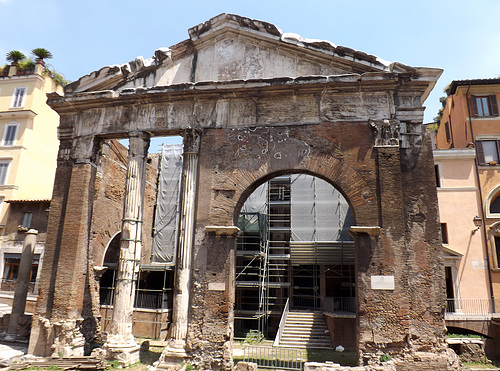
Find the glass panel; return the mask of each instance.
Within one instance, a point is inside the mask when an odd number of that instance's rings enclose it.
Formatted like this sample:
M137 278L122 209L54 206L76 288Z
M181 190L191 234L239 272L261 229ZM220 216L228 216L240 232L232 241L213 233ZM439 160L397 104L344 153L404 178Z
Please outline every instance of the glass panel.
M482 101L480 97L477 97L476 99L478 114L478 116L483 116Z
M500 266L500 238L499 236L495 236L494 238L495 242L495 246L497 262L497 268L499 268Z
M15 138L16 137L17 125L8 125L6 129L6 132L4 140L4 145L5 145L9 146L14 144Z
M490 116L489 111L488 101L488 97L481 97L481 99L483 114L485 116Z
M22 107L25 93L26 92L26 88L16 88L14 92L14 98L13 100L12 107Z
M494 199L495 200L491 202L490 207L490 213L500 213L500 196L498 196Z
M29 212L27 212L23 214L23 216L22 220L21 225L28 228L31 226L31 222L33 213Z
M482 141L485 162L488 163L492 161L498 162L499 160L498 153L496 145L496 141L492 140L485 140L487 141Z
M4 185L6 183L7 177L8 163L0 163L0 185Z
M3 280L4 278L4 280L8 280L10 275L11 267L11 265L5 265L4 272Z

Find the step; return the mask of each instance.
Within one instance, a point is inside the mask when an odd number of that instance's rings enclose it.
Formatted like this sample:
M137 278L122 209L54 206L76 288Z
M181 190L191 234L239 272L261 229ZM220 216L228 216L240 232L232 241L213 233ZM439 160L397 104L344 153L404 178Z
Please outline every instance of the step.
M333 349L327 326L322 313L317 311L307 310L302 311L290 311L285 323L279 345L280 347L297 348L308 348L329 349Z
M282 340L283 338L300 337L315 338L319 338L330 339L329 334L324 332L319 333L301 332L283 332L282 336Z
M283 331L282 336L305 336L303 335L312 336L316 336L316 337L320 336L324 336L329 338L329 334L328 331L317 331L311 332L313 331L306 331L287 330Z

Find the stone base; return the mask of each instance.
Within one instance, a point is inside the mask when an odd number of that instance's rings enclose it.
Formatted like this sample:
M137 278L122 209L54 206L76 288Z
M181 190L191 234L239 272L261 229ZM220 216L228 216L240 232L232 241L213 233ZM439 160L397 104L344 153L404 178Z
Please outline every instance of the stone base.
M4 336L3 340L11 342L13 342L17 340L17 338L16 334L12 334L8 333Z
M164 349L156 366L155 367L156 370L173 370L179 368L180 363L185 362L190 359L190 355L185 351L185 342L181 340L176 340L170 342L168 346Z
M423 371L433 371L437 370L450 371L455 371L462 370L461 362L455 352L451 349L446 349L445 351L437 353L423 352L416 352L403 358L398 359L394 359L394 362L398 371L412 371L416 370Z
M140 354L140 347L135 341L132 337L116 335L109 335L107 340L103 347L106 352L106 359L110 360L114 360L118 361L121 367L126 367L138 362Z

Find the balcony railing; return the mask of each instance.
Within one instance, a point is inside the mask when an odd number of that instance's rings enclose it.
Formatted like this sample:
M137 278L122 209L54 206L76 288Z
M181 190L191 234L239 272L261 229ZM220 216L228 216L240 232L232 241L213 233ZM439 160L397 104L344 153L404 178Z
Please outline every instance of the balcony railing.
M325 297L324 302L324 312L343 314L341 313L348 314L356 314L356 304L355 297Z
M172 301L173 299L172 288L161 290L136 289L134 304L134 308L139 309L167 309L172 307ZM114 287L100 287L100 305L113 305Z
M446 300L446 319L485 319L496 317L500 317L500 300L484 299L449 299Z
M0 290L3 291L10 291L14 292L15 290L15 285L16 281L12 280L2 280L0 284ZM35 294L35 286L36 286L35 282L29 282L28 285L28 294Z

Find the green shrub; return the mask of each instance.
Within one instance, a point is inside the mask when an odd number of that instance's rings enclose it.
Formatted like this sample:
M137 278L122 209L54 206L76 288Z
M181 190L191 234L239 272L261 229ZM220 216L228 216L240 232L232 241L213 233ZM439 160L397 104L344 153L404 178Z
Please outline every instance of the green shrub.
M264 338L264 335L258 330L252 330L248 331L245 337L245 341L244 342L251 345L260 343Z
M384 354L380 356L380 361L383 362L387 362L391 360L391 359L390 355L386 354Z

